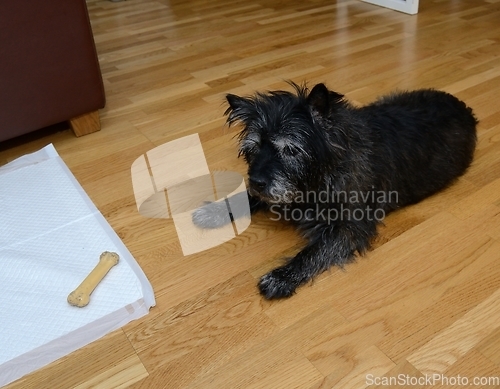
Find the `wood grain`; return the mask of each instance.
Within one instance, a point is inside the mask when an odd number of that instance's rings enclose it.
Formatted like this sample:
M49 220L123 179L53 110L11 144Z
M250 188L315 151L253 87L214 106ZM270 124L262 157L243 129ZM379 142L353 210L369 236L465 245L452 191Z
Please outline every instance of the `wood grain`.
M87 0L106 92L107 104L99 113L102 130L77 139L69 130L0 148L0 165L52 142L88 194L135 257L153 285L158 303L150 314L65 357L7 386L11 388L211 388L224 389L405 387L366 380L405 376L417 379L436 372L446 377L500 377L500 151L500 23L500 4L497 0L421 1L419 15L411 16L358 1L293 0L260 2L244 0L151 0L112 2L105 0ZM431 198L388 216L369 254L342 269L330 269L287 301L264 301L255 288L258 278L298 250L303 242L290 226L270 221L266 215L257 215L246 231L230 241L201 253L183 256L172 219L147 219L137 212L130 175L131 163L154 147L183 136L198 133L210 169L247 173L243 159L237 159L236 136L238 129L224 125L225 94L250 94L257 90L288 89L285 80L323 82L359 105L395 89L436 88L455 94L473 108L479 120L478 145L472 167L455 184ZM442 382L411 387L454 387ZM476 387L490 388L499 386L492 381Z
M500 290L497 291L468 312L446 329L435 336L427 343L406 359L419 370L425 374L432 375L436 373L443 373L487 336L496 330L500 325L498 318L500 314Z

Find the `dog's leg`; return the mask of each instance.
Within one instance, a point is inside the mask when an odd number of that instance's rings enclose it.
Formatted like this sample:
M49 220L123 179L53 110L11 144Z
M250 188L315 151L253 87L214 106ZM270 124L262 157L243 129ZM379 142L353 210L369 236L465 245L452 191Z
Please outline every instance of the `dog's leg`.
M297 287L307 282L317 275L335 265L342 266L354 257L355 252L363 253L370 246L370 242L376 234L376 222L361 222L353 223L349 222L334 226L329 226L315 232L309 244L285 265L275 269L262 277L259 283L259 288L262 295L269 299L285 298L293 295Z
M267 206L267 204L250 195L248 192L241 192L231 197L230 200L215 202L209 202L193 211L192 218L193 223L201 228L212 229L221 227L230 223L236 219L247 216L245 213L248 208L244 206L244 202L248 202L251 215ZM232 204L231 208L227 204ZM230 211L228 214L228 208Z

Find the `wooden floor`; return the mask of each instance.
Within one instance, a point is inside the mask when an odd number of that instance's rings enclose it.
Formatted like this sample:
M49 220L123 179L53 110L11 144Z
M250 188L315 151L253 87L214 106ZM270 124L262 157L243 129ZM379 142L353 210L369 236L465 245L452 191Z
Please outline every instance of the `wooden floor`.
M454 387L468 379L470 387L487 388L500 387L500 0L421 0L419 15L410 16L358 1L288 0L130 0L122 2L87 0L107 94L107 106L101 111L102 131L76 139L69 129L0 152L0 165L52 142L81 184L138 261L154 287L157 303L149 315L6 387L10 388L115 388L292 389L402 387ZM172 220L148 219L137 213L129 171L134 160L152 148L185 135L199 133L210 170L228 169L245 174L244 162L236 156L235 130L224 127L224 95L287 87L285 80L322 82L361 105L390 90L434 87L453 93L473 107L480 121L478 148L473 166L455 186L423 202L388 216L372 251L352 265L325 273L288 301L265 302L257 293L256 280L302 244L292 229L257 215L244 233L228 242L198 254L183 256Z

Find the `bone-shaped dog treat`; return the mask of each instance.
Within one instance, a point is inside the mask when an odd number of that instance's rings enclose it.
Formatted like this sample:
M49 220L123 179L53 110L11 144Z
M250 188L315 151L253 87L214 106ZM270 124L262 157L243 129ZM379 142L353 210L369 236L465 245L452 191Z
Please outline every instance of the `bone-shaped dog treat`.
M79 307L85 307L90 301L90 296L96 287L113 266L118 265L119 257L117 253L105 251L101 254L99 262L96 266L76 289L68 295L67 300L69 304Z

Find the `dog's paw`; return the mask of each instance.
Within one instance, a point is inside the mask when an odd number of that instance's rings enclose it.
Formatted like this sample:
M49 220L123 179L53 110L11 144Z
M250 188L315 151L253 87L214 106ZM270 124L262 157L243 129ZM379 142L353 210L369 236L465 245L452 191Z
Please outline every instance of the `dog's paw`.
M218 228L231 223L231 216L229 212L225 202L212 202L206 204L199 208L193 211L192 216L192 220L195 225L201 228L209 229L213 229Z
M261 278L258 286L261 294L267 299L272 299L287 298L293 295L298 285L290 278L290 274L283 268L278 268L268 273Z

